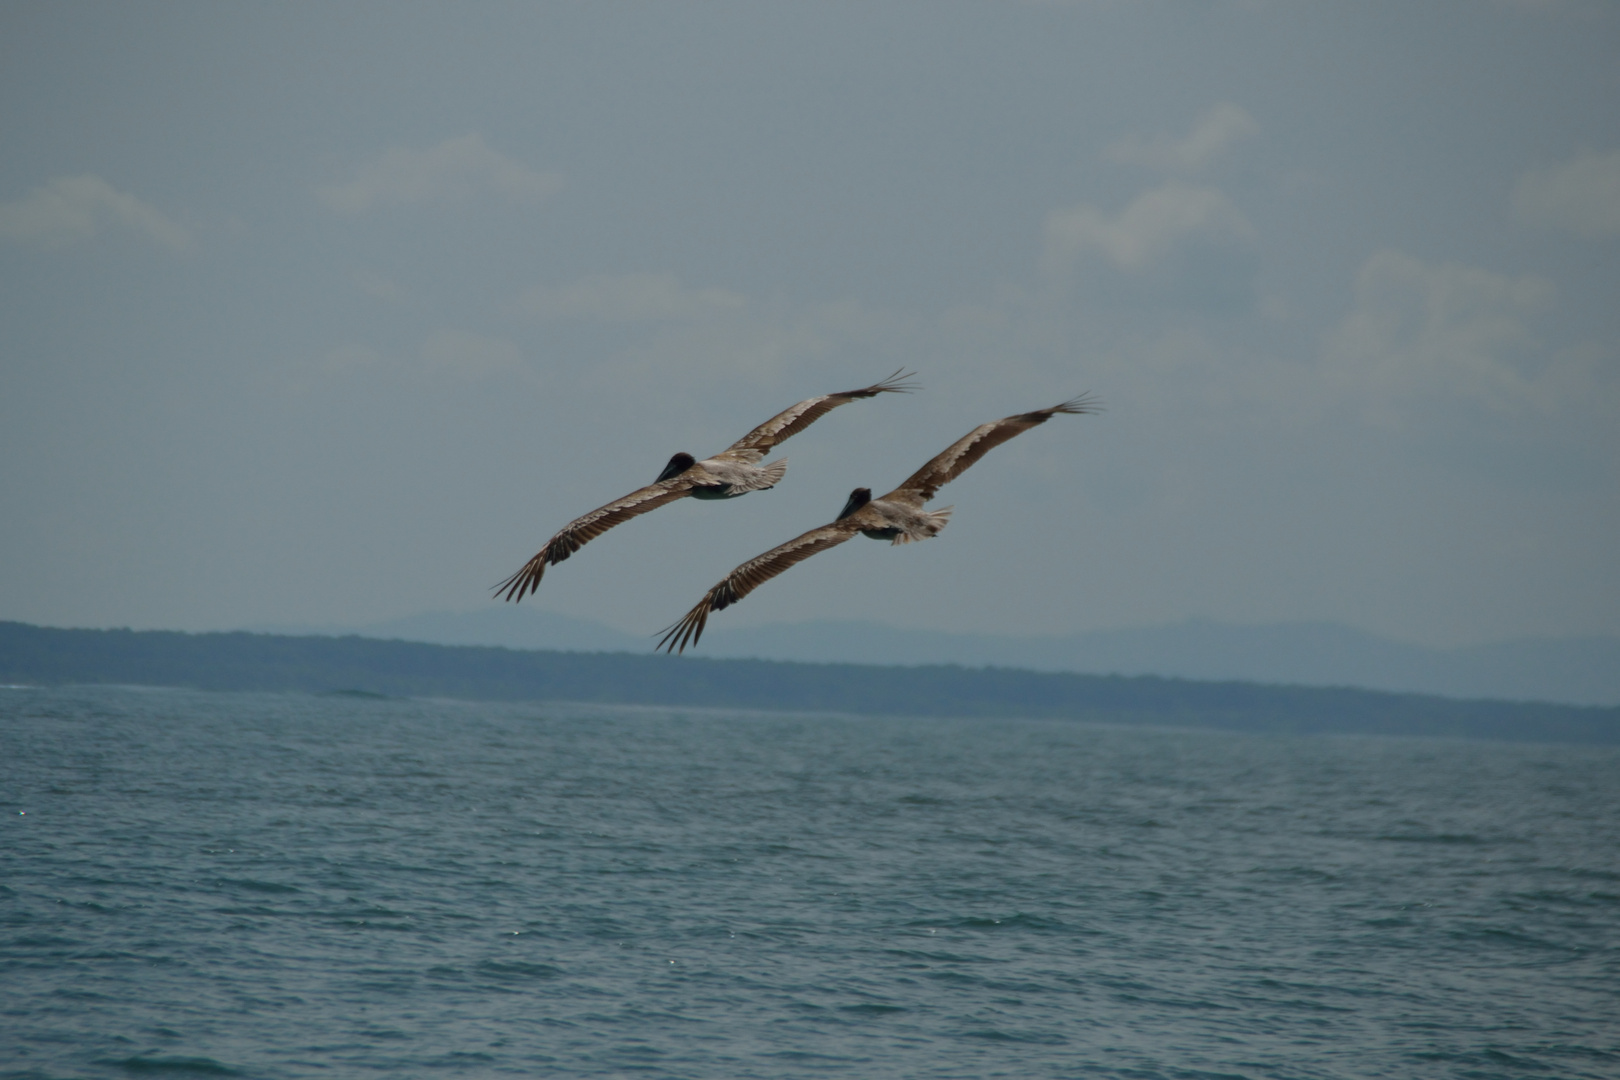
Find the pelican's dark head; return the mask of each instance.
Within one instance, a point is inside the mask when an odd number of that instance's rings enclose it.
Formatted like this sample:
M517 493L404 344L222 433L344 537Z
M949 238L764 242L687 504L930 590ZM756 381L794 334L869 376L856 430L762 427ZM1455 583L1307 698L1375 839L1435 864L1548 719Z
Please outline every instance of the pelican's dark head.
M660 482L680 475L695 464L696 460L690 453L678 452L672 456L662 472L657 478L655 482Z
M845 518L859 510L872 500L871 489L862 487L852 491L845 506L838 516L839 521Z

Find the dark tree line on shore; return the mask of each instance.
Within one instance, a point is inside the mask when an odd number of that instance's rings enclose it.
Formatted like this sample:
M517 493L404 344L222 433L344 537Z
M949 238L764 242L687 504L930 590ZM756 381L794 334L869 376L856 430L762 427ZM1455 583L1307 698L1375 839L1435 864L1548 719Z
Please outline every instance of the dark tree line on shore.
M949 717L1033 717L1286 733L1390 734L1620 744L1620 710L1529 702L1475 701L1354 689L1053 673L954 666L888 667L607 653L530 652L491 647L445 646L354 637L292 637L260 634L56 629L0 621L0 684L122 684L188 687L207 690L371 694L480 700L533 700Z

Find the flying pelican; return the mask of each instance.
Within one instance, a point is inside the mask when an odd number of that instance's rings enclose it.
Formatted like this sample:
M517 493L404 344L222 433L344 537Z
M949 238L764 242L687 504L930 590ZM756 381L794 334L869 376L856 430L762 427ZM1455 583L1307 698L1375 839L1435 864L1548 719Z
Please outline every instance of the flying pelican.
M687 644L697 645L710 614L736 603L765 582L811 556L845 542L858 533L870 538L889 540L895 545L931 538L945 528L954 507L928 512L922 508L943 486L960 475L994 447L1049 420L1055 414L1089 414L1101 411L1100 403L1086 393L1061 404L980 425L936 456L894 490L874 500L868 487L855 488L836 521L807 532L737 567L702 598L679 622L664 630L656 648L683 652Z
M515 602L537 590L547 565L564 561L585 544L623 522L681 498L726 499L773 487L786 474L786 458L762 466L758 464L773 447L798 433L836 407L887 392L907 392L916 388L912 374L899 369L888 378L865 388L806 399L771 418L715 456L700 461L684 451L673 455L655 482L576 519L562 528L519 570L494 588L495 594Z

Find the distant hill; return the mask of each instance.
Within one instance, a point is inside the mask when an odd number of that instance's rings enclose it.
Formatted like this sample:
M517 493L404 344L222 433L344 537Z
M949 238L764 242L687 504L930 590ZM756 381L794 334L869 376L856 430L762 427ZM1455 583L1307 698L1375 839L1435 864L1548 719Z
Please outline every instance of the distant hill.
M244 633L190 634L160 631L54 629L0 621L0 684L123 683L208 689L435 696L480 700L568 701L952 717L1052 717L1127 724L1174 725L1263 732L1419 735L1620 744L1620 709L1453 699L1344 689L1185 681L1148 676L1100 676L947 666L895 667L676 657L649 654L539 652L475 646L445 646L357 637L294 637Z
M701 644L702 656L820 662L1005 666L1031 670L1338 686L1463 697L1545 701L1592 705L1620 705L1620 638L1601 637L1519 640L1447 650L1397 643L1339 624L1318 622L1244 626L1196 620L1162 627L1098 631L1070 635L1017 637L903 629L862 622L812 622L733 629L711 626ZM494 605L476 612L423 614L387 622L340 628L307 626L259 628L280 633L356 634L433 643L574 651L651 652L654 638L629 635L597 623L518 605Z

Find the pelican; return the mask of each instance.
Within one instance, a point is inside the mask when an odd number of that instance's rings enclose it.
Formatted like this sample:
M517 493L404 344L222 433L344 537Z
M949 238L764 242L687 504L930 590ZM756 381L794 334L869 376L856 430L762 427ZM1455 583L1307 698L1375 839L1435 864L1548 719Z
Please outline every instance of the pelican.
M939 454L892 491L874 500L870 488L856 487L835 521L807 532L737 567L702 598L680 621L665 629L655 649L684 652L686 645L697 645L710 614L736 603L765 582L815 554L838 545L858 534L898 545L935 537L949 521L953 506L927 512L923 508L945 484L959 476L993 448L1059 414L1089 414L1101 411L1101 404L1086 393L1061 404L980 425Z
M537 590L547 565L564 561L585 544L627 520L687 496L709 500L734 498L752 491L769 489L781 480L786 470L786 458L761 466L760 462L773 447L803 430L831 410L853 401L889 392L904 393L916 388L912 374L899 369L888 378L865 388L806 399L777 414L716 455L700 461L687 452L675 453L654 482L572 521L555 534L522 568L494 588L494 593L514 602Z

